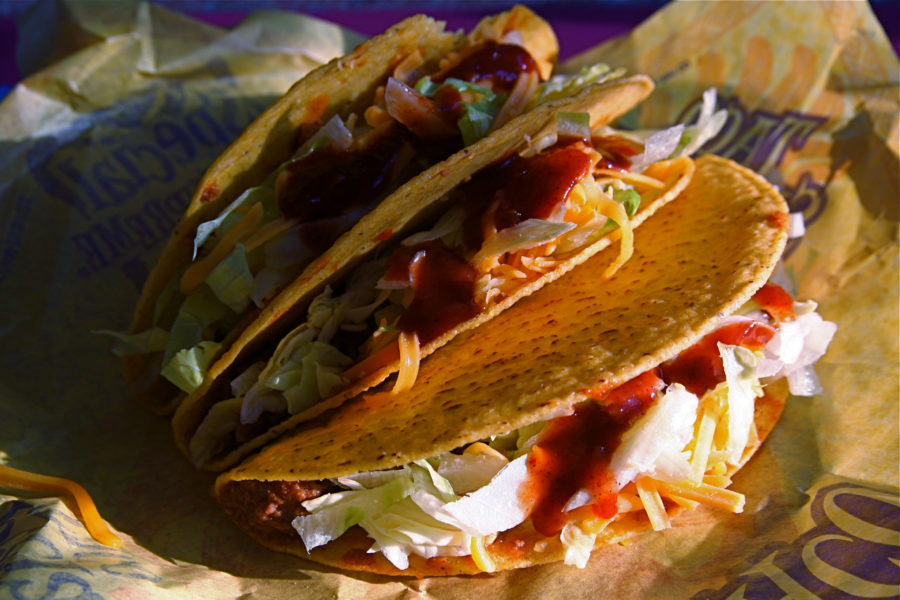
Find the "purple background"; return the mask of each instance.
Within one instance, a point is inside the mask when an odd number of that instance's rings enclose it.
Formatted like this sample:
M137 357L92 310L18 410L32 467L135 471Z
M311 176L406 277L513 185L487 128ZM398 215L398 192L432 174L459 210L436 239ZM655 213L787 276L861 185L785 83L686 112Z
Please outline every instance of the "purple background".
M261 0L253 3L248 0L158 0L157 3L217 26L228 28L237 24L251 11L261 9L283 9L307 13L336 23L366 35L380 33L392 24L409 15L424 12L447 22L450 29L471 28L483 15L497 12L513 3L508 1L492 1L437 0L425 1L379 0L367 2L342 0L328 2L321 0ZM527 3L553 24L558 36L563 60L613 37L626 33L665 3L661 0L600 0L575 2L538 0ZM0 0L0 98L23 76L16 63L17 18L26 12L35 0ZM900 3L893 0L873 0L872 6L896 50L900 53ZM43 2L53 2L57 0L39 0Z

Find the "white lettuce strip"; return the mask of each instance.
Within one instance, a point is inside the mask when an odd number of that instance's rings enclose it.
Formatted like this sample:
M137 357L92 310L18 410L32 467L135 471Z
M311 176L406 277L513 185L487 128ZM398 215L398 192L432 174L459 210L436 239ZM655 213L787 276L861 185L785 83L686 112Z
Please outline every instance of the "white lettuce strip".
M812 301L794 303L795 320L782 323L775 335L766 346L758 365L759 377L765 381L772 381L782 378L787 378L791 393L798 396L811 396L823 391L812 365L822 357L838 329L835 323L824 320L815 310L817 305Z
M350 485L354 488L330 494L302 503L311 514L295 518L292 524L303 540L308 550L338 537L352 525L360 525L374 541L370 552L381 551L399 569L408 568L408 556L413 553L428 558L435 556L461 556L471 554L472 538L489 536L515 526L526 518L526 510L519 501L517 491L527 477L526 456L522 456L499 469L488 483L470 495L458 497L449 482L427 461L418 461L397 470L377 472L338 480L343 485ZM469 465L481 462L497 465L489 456L481 460L470 460ZM449 454L436 459L442 463Z
M628 132L631 137L643 138L644 151L631 159L631 169L635 172L641 172L654 163L671 158L682 156L692 156L708 141L717 135L727 121L727 109L716 110L717 93L715 88L709 88L703 93L701 109L696 122L692 125L679 124L662 130L646 132Z
M690 476L689 456L683 451L693 436L699 401L696 395L687 391L681 384L674 384L667 387L648 411L622 436L621 443L611 459L610 466L619 490L640 475L648 475L664 481L684 481Z

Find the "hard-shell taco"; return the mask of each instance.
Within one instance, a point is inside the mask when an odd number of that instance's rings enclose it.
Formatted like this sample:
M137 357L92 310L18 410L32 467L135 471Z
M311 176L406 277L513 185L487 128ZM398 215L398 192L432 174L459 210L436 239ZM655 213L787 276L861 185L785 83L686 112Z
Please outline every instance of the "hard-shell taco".
M222 471L298 423L311 419L396 374L394 394L413 386L420 361L460 333L495 318L512 305L617 241L618 253L596 276L606 278L630 258L634 230L687 186L694 168L690 153L716 130L715 95L710 93L696 125L637 135L614 130L606 124L635 105L650 89L649 79L636 76L585 87L571 96L541 104L461 153L466 158L419 175L367 215L308 268L296 283L271 304L265 332L256 332L211 369L206 381L180 406L173 421L177 443L198 467ZM400 242L375 244L387 231Z
M279 292L290 286L308 264L367 212L417 174L432 168L452 168L456 161L444 162L540 102L567 94L587 81L619 76L605 68L549 82L558 47L551 27L527 8L519 6L484 20L468 35L443 31L443 24L423 16L412 17L304 77L253 123L209 168L145 284L128 333L119 336L117 352L123 355L125 375L137 398L156 412L167 413L202 382L208 368L249 328L248 338L269 322L262 314Z
M292 431L216 481L216 498L234 521L265 546L347 569L416 576L490 571L560 560L583 566L595 546L622 541L640 532L666 528L676 513L705 505L740 513L744 496L728 489L731 475L748 460L776 424L788 392L807 395L816 391L811 365L823 354L835 327L819 318L811 303L797 303L770 280L787 238L789 223L786 202L763 178L723 158L702 157L687 189L636 232L634 256L606 282L597 276L619 255L615 246L606 249L477 328L461 334L422 365L415 386L394 396L384 389L362 395Z

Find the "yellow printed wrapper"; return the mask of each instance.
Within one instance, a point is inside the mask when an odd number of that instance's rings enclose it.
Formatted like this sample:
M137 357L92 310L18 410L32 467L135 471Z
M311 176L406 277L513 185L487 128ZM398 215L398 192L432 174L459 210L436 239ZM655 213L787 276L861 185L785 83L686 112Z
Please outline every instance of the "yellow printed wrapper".
M91 330L125 328L141 283L204 169L249 122L304 72L358 44L358 37L329 24L284 12L256 13L232 31L221 31L152 4L67 1L49 18L54 28L25 47L31 75L0 104L0 411L0 458L11 467L75 479L92 494L101 513L125 542L116 550L94 543L64 502L12 490L0 494L0 597L167 598L301 597L306 598L791 598L898 597L900 538L898 389L898 230L900 195L898 60L867 4L859 2L674 2L628 34L562 64L563 71L600 61L652 76L658 85L650 98L623 121L629 127L656 128L688 120L699 108L702 91L714 86L729 117L721 134L704 148L756 169L780 187L794 212L804 215L805 235L790 241L784 264L799 297L815 299L824 318L838 323L837 335L816 369L826 391L811 398L792 398L778 427L731 487L747 495L745 511L735 515L699 509L678 520L673 530L639 536L629 545L597 549L584 570L558 564L484 576L414 579L343 573L258 547L225 518L210 495L212 477L194 471L176 450L166 421L140 411L130 400L107 340Z

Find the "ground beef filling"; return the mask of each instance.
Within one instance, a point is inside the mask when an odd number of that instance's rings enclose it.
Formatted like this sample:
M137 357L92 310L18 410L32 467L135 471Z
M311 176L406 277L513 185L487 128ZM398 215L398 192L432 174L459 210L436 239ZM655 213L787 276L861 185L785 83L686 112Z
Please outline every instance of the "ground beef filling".
M295 539L298 535L290 523L295 517L307 514L301 503L327 493L338 491L338 487L326 481L271 481L244 480L227 482L219 492L219 499L227 514L244 529L256 536L267 538Z

